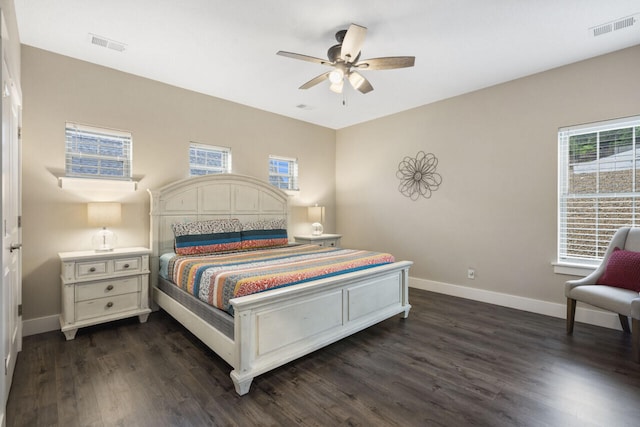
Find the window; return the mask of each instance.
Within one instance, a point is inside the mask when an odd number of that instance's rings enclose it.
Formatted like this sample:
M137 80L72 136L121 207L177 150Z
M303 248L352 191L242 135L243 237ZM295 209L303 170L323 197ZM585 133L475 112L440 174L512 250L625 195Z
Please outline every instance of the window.
M200 144L191 142L190 147L189 154L190 176L196 176L220 173L231 173L231 149L226 147L222 147Z
M273 185L284 190L298 190L298 168L297 159L288 158L270 155L269 158L269 182Z
M66 145L66 158L65 165L66 177L101 178L123 180L131 180L132 138L131 133L108 129L104 129L71 123L66 123L65 133Z
M619 228L625 226L635 226L640 224L640 116L558 129L559 152L559 194L558 261L566 263L596 263L601 260L614 232Z

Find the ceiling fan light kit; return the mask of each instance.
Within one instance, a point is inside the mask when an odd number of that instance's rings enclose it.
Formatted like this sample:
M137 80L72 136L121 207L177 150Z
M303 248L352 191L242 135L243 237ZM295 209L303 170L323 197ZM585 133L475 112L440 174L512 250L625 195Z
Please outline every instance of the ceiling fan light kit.
M351 24L348 30L339 30L335 36L338 44L331 46L327 52L328 60L285 51L278 51L276 54L295 59L302 60L332 67L332 70L315 77L302 85L299 89L308 89L328 79L330 83L330 90L336 93L342 93L345 79L349 81L350 85L356 90L364 94L372 91L373 87L367 79L356 70L380 70L412 67L415 63L415 57L410 56L374 58L360 61L361 50L368 28L355 24Z
M337 68L329 72L329 79L331 83L336 84L342 81L344 77L344 73L341 69Z

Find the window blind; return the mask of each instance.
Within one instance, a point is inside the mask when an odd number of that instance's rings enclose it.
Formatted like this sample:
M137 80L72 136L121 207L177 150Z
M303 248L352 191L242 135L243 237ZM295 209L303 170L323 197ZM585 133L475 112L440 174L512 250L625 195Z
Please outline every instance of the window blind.
M231 149L227 147L221 147L202 144L192 142L190 145L189 155L190 161L190 175L195 176L219 173L231 173Z
M558 132L559 161L558 180L558 262L595 264L601 260L612 236L618 228L626 226L636 226L640 221L640 116L589 124L562 128Z
M66 176L128 180L131 179L132 149L132 138L131 133L108 129L104 129L71 123L66 123L65 132L66 157L65 164Z
M297 159L269 155L269 182L273 185L281 189L290 190L298 190L298 164Z

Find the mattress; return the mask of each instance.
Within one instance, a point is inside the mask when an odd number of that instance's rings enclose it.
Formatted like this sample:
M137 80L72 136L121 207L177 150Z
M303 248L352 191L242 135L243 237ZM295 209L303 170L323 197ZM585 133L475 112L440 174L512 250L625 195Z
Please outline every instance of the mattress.
M181 304L197 315L203 320L221 332L230 339L234 340L234 320L232 316L226 312L205 303L201 301L162 277L158 278L158 288L167 295Z
M231 299L282 287L288 286L370 268L394 262L394 258L391 254L354 249L326 248L315 245L291 245L282 247L200 256L182 256L174 255L162 257L162 264L166 263L166 269L162 273L177 287L201 301L233 315Z

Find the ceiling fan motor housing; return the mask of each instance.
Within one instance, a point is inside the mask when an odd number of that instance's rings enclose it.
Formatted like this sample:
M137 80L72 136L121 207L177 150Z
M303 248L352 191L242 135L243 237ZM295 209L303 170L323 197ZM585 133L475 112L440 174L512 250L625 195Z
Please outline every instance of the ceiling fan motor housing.
M341 54L342 44L336 44L328 49L327 54L329 61L333 63L344 62L341 58ZM361 52L358 52L358 54L354 60L350 61L350 65L355 63L359 60Z
M330 62L335 62L340 59L341 48L342 46L341 44L337 44L335 45L330 47L327 52L327 56Z

